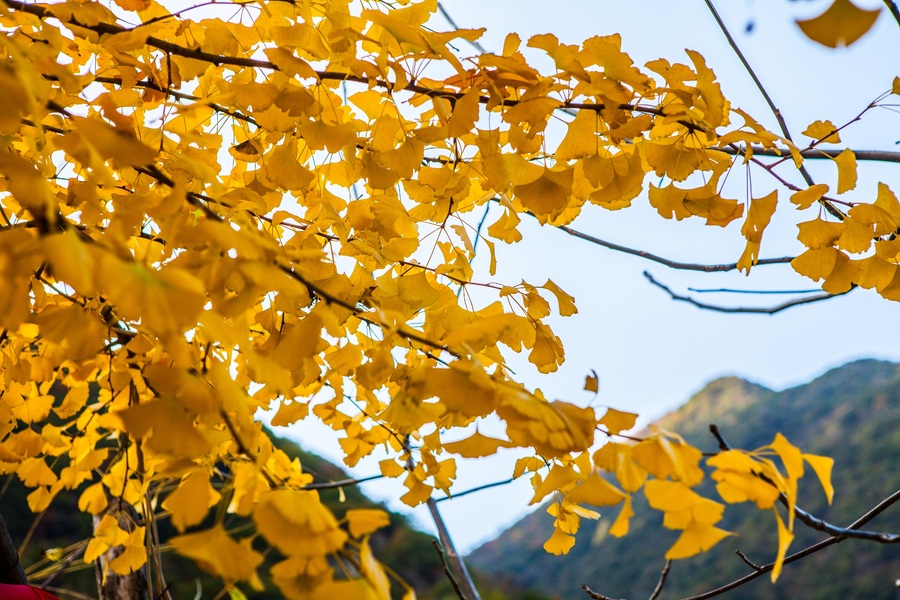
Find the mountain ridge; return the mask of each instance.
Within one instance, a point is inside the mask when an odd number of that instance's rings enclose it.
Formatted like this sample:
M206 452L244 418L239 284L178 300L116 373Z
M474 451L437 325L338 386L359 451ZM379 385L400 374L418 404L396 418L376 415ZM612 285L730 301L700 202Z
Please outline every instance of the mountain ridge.
M654 424L679 433L702 450L715 450L716 442L707 429L714 422L733 446L751 449L768 444L779 431L805 452L835 457L835 504L828 507L821 489L811 475L801 482L800 505L825 519L840 524L847 524L880 500L900 488L900 474L889 466L900 463L900 365L866 358L831 369L810 382L778 391L731 376L709 382L680 408L656 420ZM660 514L647 510L642 494L635 494L635 515L629 535L619 540L605 534L618 509L606 513L599 522L586 522L570 555L557 557L544 553L542 545L552 531L552 518L538 510L468 556L474 567L495 576L506 577L559 598L581 597L581 584L614 597L648 597L659 577L665 549L674 541L676 532L664 531ZM730 592L727 598L897 598L893 581L900 570L900 550L869 543L851 541L787 567L779 583L773 587L766 578ZM722 527L739 533L703 555L674 563L662 599L700 593L746 574L750 569L733 555L740 549L758 564L771 561L777 545L773 515L741 505L727 507ZM900 531L900 517L896 508L879 517L871 526L886 531ZM798 526L793 552L825 536ZM700 492L716 498L714 488L707 480Z

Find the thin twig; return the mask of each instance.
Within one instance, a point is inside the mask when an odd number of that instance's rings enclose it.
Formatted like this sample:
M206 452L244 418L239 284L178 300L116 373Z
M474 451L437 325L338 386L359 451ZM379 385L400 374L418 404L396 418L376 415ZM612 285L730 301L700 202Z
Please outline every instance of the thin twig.
M595 600L618 600L599 593L594 591L586 585L583 585L582 588L588 595L591 598Z
M827 300L844 295L855 289L855 286L846 292L835 294L827 293L795 299L772 307L727 307L700 302L688 296L683 296L676 293L667 286L658 281L648 272L644 271L645 278L651 283L669 294L672 300L686 302L698 308L718 312L744 314L766 314L771 315L796 306Z
M672 561L671 560L667 560L660 574L659 580L649 599L650 600L656 600L661 593L664 587L667 577L669 573Z
M760 571L761 567L752 561L740 550L736 550L735 553L740 557L742 561L756 571Z
M794 290L750 290L730 288L695 288L689 287L688 290L695 293L724 293L743 294L766 295L794 294L817 293L822 290L816 289Z
M884 3L894 18L898 25L900 25L900 9L894 0L884 0Z
M369 481L380 479L386 476L382 474L379 474L356 479L350 478L341 480L309 484L299 489L306 490L314 490L331 489L357 485Z
M36 586L43 589L45 589L51 585L58 575L76 559L81 557L87 548L87 543L83 543L55 566L57 568Z
M435 499L435 502L442 502L448 500L457 499L466 495L492 488L509 484L515 481L516 478L510 478L508 479L486 484L457 493L450 495Z
M442 2L438 2L437 5L438 10L441 14L454 29L458 31L461 29L452 17L447 12ZM465 40L481 54L486 54L487 50L477 41L465 39Z

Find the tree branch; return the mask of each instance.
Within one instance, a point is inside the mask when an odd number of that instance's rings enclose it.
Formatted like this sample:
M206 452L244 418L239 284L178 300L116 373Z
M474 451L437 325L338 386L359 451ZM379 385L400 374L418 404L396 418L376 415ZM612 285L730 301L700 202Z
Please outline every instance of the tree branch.
M438 540L432 539L432 543L439 556L440 561L445 575L449 580L454 591L460 600L466 600L466 598L461 590L459 585L446 560L446 558Z
M827 522L811 514L794 504L793 510L798 520L813 529L827 533L833 537L852 538L890 544L900 542L900 535L840 527ZM723 452L733 449L715 424L709 424L710 433L716 438L719 447ZM779 498L782 504L790 510L791 506L785 494L781 493ZM767 476L756 474L758 478L775 487L771 480Z
M466 600L480 600L480 596L469 573L464 561L457 551L444 521L438 510L436 500L430 497L427 501L427 505L437 528L440 541L447 559L454 568L461 580L459 584L464 595L460 596Z
M713 5L712 0L704 0L711 14L733 50L750 76L775 117L785 139L793 143L791 133L783 116L752 68ZM843 220L843 213L826 200L820 198L820 202L828 212L837 218ZM809 187L816 183L803 165L799 165L799 171Z
M646 259L663 265L673 269L707 272L727 272L737 269L737 263L707 265L674 261L645 251L631 248L610 242L568 227L559 225L554 227L572 236L612 250ZM792 261L794 257L780 257L757 260L756 265L788 264Z
M776 566L774 562L762 566L756 571L720 587L705 593L689 597L682 600L706 600L741 586L772 570ZM874 507L847 528L851 530L859 529L894 504L900 501L900 491L897 491ZM834 544L843 542L847 537L829 537L828 539L821 541L785 558L784 564L792 563Z
M216 65L226 65L280 71L279 67L271 61L210 53L198 48L189 48L149 35L146 39L146 44L168 53ZM461 99L467 92L431 88L414 83L410 83L400 88L390 81L355 75L349 73L328 71L313 71L319 80L348 81L386 89L392 91L405 91L435 98ZM111 35L135 30L109 23L84 24L73 17L63 22L102 35ZM29 4L16 0L3 0L9 8L31 14L43 19L54 17L53 11L44 6ZM620 103L615 108L663 117L669 116L662 108L640 104ZM610 107L603 103L587 103L567 101L560 101L558 108L590 110L600 113ZM519 105L523 100L511 99L503 99L502 104L505 108ZM690 129L699 129L698 125L680 119L679 123ZM485 96L479 96L479 102L486 105L492 99Z
M505 480L489 483L454 494L435 499L435 502L442 502L448 500L456 499L470 494L492 488L509 484L515 481L516 478L510 478Z
M302 487L301 490L314 490L331 489L357 485L369 481L380 479L385 476L382 474L378 474L356 479L349 478L341 480L308 484L308 485Z
M657 585L648 600L656 600L661 593L664 587L667 577L669 573L672 562L671 560L666 560L665 564L661 572Z
M900 9L894 0L884 0L884 3L894 18L898 25L900 25Z
M900 163L900 152L896 152L880 150L852 150L858 161L875 161ZM786 148L765 148L761 146L750 146L753 155L783 158L790 155L790 150ZM836 153L815 148L800 150L800 155L806 159L833 159ZM730 155L742 155L747 152L744 148L737 146L726 146L718 149Z
M650 283L668 293L672 300L686 302L698 308L717 312L730 313L765 314L771 315L796 306L827 300L844 295L856 288L837 294L826 293L792 300L772 307L727 307L700 302L690 297L677 294L668 287L655 279L649 272L644 271L644 275Z
M595 600L617 600L594 591L586 585L583 585L582 588L588 595L591 598Z

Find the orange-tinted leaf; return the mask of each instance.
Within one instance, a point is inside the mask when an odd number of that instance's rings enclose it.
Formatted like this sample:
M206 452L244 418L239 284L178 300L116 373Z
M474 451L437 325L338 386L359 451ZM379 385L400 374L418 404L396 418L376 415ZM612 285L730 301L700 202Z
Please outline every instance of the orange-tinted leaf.
M584 390L589 392L598 393L599 389L599 377L595 371L592 369L590 374L586 376L584 387Z
M827 10L815 18L797 21L798 25L805 35L814 41L832 48L851 45L866 33L872 26L880 14L881 9L869 10L860 9L850 0L834 0Z

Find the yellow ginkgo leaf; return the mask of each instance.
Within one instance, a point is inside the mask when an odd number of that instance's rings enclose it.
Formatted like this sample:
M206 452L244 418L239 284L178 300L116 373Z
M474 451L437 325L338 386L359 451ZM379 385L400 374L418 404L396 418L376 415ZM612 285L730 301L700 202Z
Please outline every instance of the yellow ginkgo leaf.
M831 475L834 462L833 458L809 454L803 454L802 457L810 466L816 474L822 486L829 504L831 504L834 494L834 489L832 484Z
M347 537L345 532L338 528L337 522L331 513L319 500L315 493L285 489L272 491L263 496L252 515L260 533L286 555L315 557L329 554L342 547Z
M390 516L384 510L376 509L352 509L347 511L345 516L351 536L357 538L367 535L377 530L390 525Z
M617 434L630 429L634 427L638 416L637 414L618 410L613 408L608 408L603 417L599 420L599 424L604 425L610 434Z
M882 9L866 10L858 7L849 0L834 0L827 10L818 16L807 20L798 20L797 24L806 36L814 41L831 48L851 45L864 35L873 25Z
M130 11L142 11L147 9L151 6L152 2L151 0L115 0L115 3L122 9Z
M575 314L578 312L575 304L575 298L564 291L549 279L542 287L552 293L557 299L560 316L570 316Z
M599 390L599 377L595 371L591 370L590 374L586 376L584 387L583 389L586 391L592 392L596 394Z
M146 564L147 560L147 554L145 542L146 527L136 527L129 534L124 542L124 550L114 558L109 564L110 569L116 573L126 575L136 571Z
M809 125L802 133L807 136L821 143L840 143L840 137L836 126L829 120L817 120Z
M410 471L405 479L404 484L409 491L399 498L400 500L409 506L414 507L428 500L431 496L433 490L432 486L425 484L417 477L415 472Z
M776 517L778 532L778 547L776 559L771 574L771 582L776 582L781 572L788 549L794 538L794 534L788 528L784 523L776 508L773 511Z
M459 137L471 131L478 119L480 106L480 91L474 88L460 98L455 101L454 107L450 120L448 134L451 137Z
M209 484L209 474L197 471L187 476L181 483L178 488L167 497L162 506L172 513L172 523L179 532L183 532L186 528L201 522L207 514L211 506L218 502L221 495Z
M618 537L626 536L629 530L630 518L634 516L631 497L627 496L621 509L615 521L609 529L609 534Z
M131 131L113 127L98 119L91 118L72 117L84 140L89 142L103 158L111 161L114 165L127 166L141 166L151 163L157 155L157 151L146 144L137 139Z
M708 550L724 538L733 534L709 524L698 521L692 521L666 553L665 558L671 560L687 558Z
M598 473L594 473L576 487L566 495L566 501L575 504L590 504L596 506L612 506L620 503L626 499L626 494L613 485Z
M791 195L790 199L791 203L795 204L799 210L807 208L820 199L821 199L824 194L828 192L829 187L825 184L816 184L806 189L798 191Z
M851 149L846 149L833 159L838 169L838 178L837 193L840 194L855 188L857 181L857 163L855 154Z
M256 568L263 562L263 556L251 548L251 538L237 542L227 534L221 525L216 525L211 529L172 538L169 543L178 554L194 559L203 570L230 582L252 580L256 579Z
M499 448L505 448L514 447L514 444L508 441L486 436L477 431L473 435L460 441L447 443L443 444L443 449L449 452L468 458L477 458L496 454Z
M543 548L549 553L556 555L563 555L568 553L575 544L575 537L565 533L557 527L550 538L544 543Z

